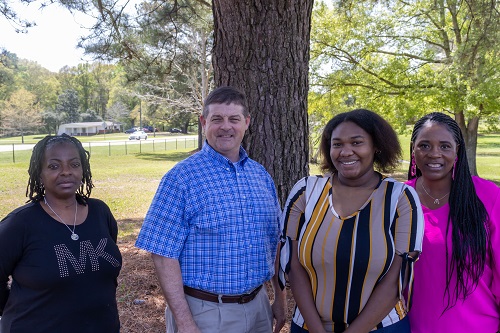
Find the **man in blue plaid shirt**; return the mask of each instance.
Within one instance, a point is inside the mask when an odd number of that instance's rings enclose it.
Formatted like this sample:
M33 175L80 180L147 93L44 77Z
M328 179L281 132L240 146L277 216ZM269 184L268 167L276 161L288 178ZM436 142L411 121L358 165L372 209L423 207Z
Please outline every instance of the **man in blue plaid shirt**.
M279 221L280 209L273 180L263 166L248 157L241 143L250 121L245 95L233 87L219 87L207 97L200 119L206 136L206 142L201 151L180 162L164 175L147 214L135 245L151 253L162 289L168 305L167 312L172 314L179 332L228 333L271 333L273 329L273 315L276 320L274 332L279 332L285 321L285 294L280 290L275 273L275 258L279 236ZM264 282L271 280L275 293L275 301L271 307Z

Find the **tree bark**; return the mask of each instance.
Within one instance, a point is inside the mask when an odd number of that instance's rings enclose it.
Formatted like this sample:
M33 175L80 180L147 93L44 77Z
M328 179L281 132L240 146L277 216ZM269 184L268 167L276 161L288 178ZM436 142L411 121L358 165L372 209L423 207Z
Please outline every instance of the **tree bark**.
M467 123L463 112L456 112L455 115L455 119L459 125L463 135L466 146L466 150L468 162L469 167L471 175L478 175L477 168L476 160L477 144L477 140L479 120L479 116L474 116L468 119Z
M282 205L295 182L309 173L308 162L308 141L307 108L310 26L313 0L251 0L247 1L213 0L214 28L214 49L213 56L214 78L216 86L232 85L246 92L252 122L243 143L250 157L263 164L274 179Z

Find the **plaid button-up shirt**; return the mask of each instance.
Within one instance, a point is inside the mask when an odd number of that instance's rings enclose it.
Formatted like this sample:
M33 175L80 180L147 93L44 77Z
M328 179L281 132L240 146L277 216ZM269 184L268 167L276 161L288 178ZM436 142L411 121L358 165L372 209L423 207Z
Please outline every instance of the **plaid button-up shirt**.
M234 163L218 153L206 143L201 151L174 166L162 179L139 234L136 246L147 251L163 256L179 260L184 284L191 287L219 294L241 294L249 291L271 278L274 274L274 262L278 242L280 209L273 180L263 166L249 158L244 149L240 147L240 160Z

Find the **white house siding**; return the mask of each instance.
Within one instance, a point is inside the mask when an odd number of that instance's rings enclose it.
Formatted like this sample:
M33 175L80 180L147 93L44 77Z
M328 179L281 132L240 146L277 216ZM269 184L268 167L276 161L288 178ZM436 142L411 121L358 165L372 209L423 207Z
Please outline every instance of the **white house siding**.
M106 127L103 126L103 122L86 122L78 123L60 124L58 131L58 136L64 133L68 135L77 136L86 136L99 134L104 132L104 130L111 132L120 131L121 124L106 121Z

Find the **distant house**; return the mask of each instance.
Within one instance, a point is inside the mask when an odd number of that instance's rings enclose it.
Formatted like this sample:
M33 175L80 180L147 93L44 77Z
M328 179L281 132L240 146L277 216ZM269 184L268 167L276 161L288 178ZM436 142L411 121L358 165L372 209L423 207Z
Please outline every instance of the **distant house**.
M120 132L121 124L108 121L103 121L99 122L84 122L78 123L60 124L58 131L58 135L65 133L69 135L76 136L87 136L106 133Z

